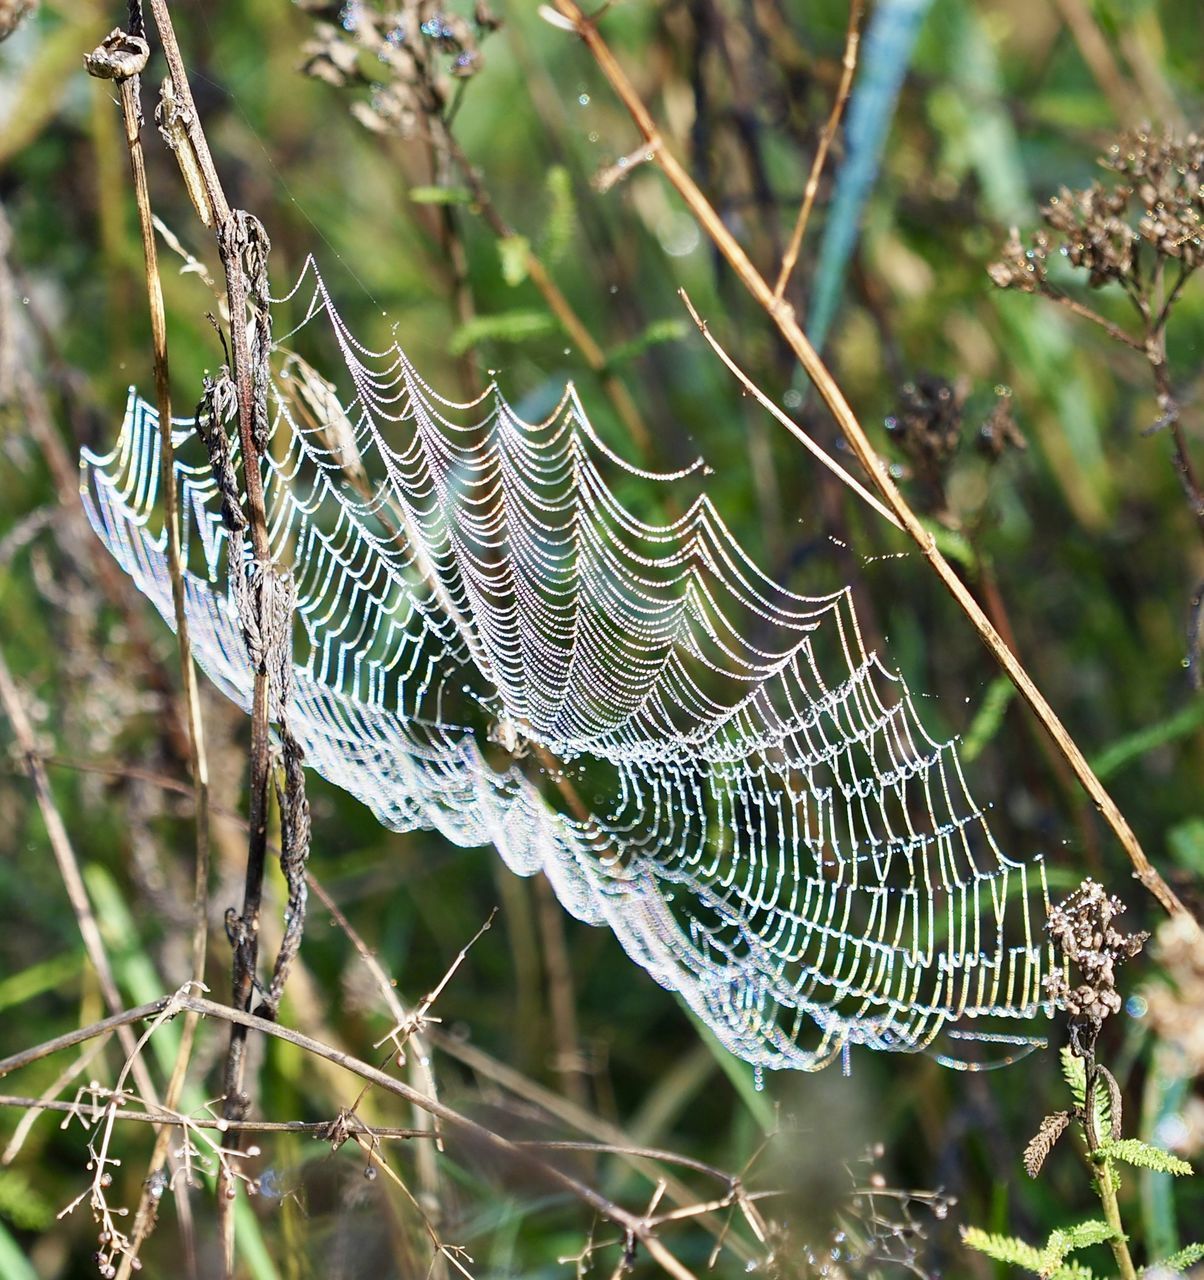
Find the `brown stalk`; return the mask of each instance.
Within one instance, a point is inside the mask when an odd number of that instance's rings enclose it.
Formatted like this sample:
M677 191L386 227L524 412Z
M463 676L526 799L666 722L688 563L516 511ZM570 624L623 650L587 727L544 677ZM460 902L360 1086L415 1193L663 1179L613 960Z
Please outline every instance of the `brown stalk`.
M212 159L177 42L167 0L149 0L169 71L170 80L210 212L225 276L230 319L233 374L237 392L237 417L244 469L246 510L255 560L267 566L271 559L255 429L255 400L247 328L247 291L237 239L233 233L234 217ZM271 772L269 722L269 682L266 670L256 670L253 693L250 765L249 837L243 903L234 950L232 999L239 1010L249 1010L255 989L259 925L267 847L267 826ZM227 1119L243 1119L247 1104L244 1088L248 1023L233 1022L224 1080L224 1114ZM224 1166L218 1189L219 1225L227 1275L233 1275L234 1255L233 1180Z
M659 166L748 291L769 316L813 382L866 473L995 658L1054 741L1080 783L1117 836L1139 879L1170 914L1187 914L1186 908L1147 858L1136 835L1076 743L1017 658L1006 645L976 600L937 548L935 542L894 484L834 378L799 326L792 307L773 292L681 163L663 142L653 118L594 24L573 0L554 0L556 10L572 25L627 110L647 143L655 145L654 162Z
M842 64L841 76L830 114L820 135L799 211L774 289L775 302L782 299L797 261L829 150L834 139L849 96L858 56L861 22L864 9L864 0L851 0Z
M189 763L193 786L196 851L193 907L192 980L199 984L204 981L208 931L209 829L209 782L198 683L191 653L181 555L178 494L175 471L166 319L158 265L154 226L141 139L140 75L138 70L116 76L142 240L159 426L167 561L171 584L181 673L188 724ZM116 1280L127 1280L141 1245L154 1225L158 1203L151 1189L167 1160L172 1131L165 1125L158 1130L131 1235L131 1250L123 1256ZM196 1014L185 1014L176 1058L164 1098L164 1109L175 1110L183 1090L198 1023ZM134 47L143 66L149 50L138 32L127 35L115 32L98 52L115 43Z

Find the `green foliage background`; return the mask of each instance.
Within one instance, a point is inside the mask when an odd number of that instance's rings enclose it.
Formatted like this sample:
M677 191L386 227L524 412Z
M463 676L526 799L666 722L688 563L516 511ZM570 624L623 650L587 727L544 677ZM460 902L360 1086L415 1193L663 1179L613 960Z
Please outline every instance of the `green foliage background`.
M1158 417L1142 359L1040 300L996 292L984 274L1010 224L1035 225L1038 205L1061 185L1085 186L1112 131L1147 116L1199 122L1204 39L1198 0L1099 0L1067 7L1089 12L1126 74L1123 104L1102 91L1055 7L1036 0L936 0L922 31L829 349L834 370L883 452L899 383L926 371L967 382L967 435L947 485L968 581L997 583L1023 657L1166 874L1198 906L1204 863L1204 706L1183 670L1187 608L1204 560L1162 436L1141 434ZM761 565L792 587L813 593L851 579L863 613L923 702L932 734L970 734L974 794L994 806L997 835L1020 856L1047 855L1055 891L1095 874L1130 902L1133 927L1158 921L1113 841L1055 767L1023 708L1003 697L994 665L914 551L819 479L809 459L741 394L683 318L682 286L735 357L833 449L836 435L770 330L649 164L602 196L589 179L637 143L630 123L578 43L515 2L464 95L455 130L508 222L540 253L641 407L662 465L706 456L709 493ZM368 343L394 332L433 386L454 397L493 368L510 397L533 415L572 377L606 439L632 455L621 422L516 262L465 205L441 205L425 147L372 135L349 116L343 96L297 72L313 23L285 0L203 0L179 6L180 37L230 198L267 225L277 291L314 252L351 326ZM646 1146L670 1147L738 1172L755 1154L774 1109L793 1134L759 1158L752 1181L788 1190L774 1211L803 1238L823 1240L867 1144L884 1144L879 1168L893 1185L947 1189L959 1204L928 1227L930 1264L950 1275L1003 1275L959 1246L958 1223L1039 1239L1091 1201L1069 1150L1034 1184L1019 1172L1022 1144L1060 1097L1054 1048L992 1073L952 1073L929 1059L852 1055L851 1075L777 1076L761 1093L603 933L564 919L590 1108ZM139 243L113 89L86 77L80 60L123 15L119 6L52 0L0 50L0 196L11 224L19 303L46 333L21 345L69 451L113 439L129 382L149 391L151 372ZM689 3L627 0L608 12L604 30L668 135L762 269L773 271L834 85L847 9L839 0ZM496 903L503 911L437 1003L443 1026L557 1090L538 891L509 877L492 853L383 831L355 801L314 779L314 869L411 999L430 989ZM0 570L0 645L33 699L43 748L54 757L183 776L164 736L164 711L120 617L96 590L84 531L63 514ZM191 835L184 809L144 783L57 766L52 776L130 1002L150 998L182 979ZM425 1275L426 1253L411 1211L348 1156L306 1139L265 1140L260 1166L295 1196L260 1196L244 1259L255 1276ZM101 1013L20 761L9 752L0 781L0 1046L6 1055ZM486 1276L569 1275L591 1225L578 1207L512 1182L463 1152L445 1162L444 1230ZM52 1216L85 1187L84 1136L44 1116L12 1171L0 1169L0 1270L19 1279L93 1275L86 1206L61 1223ZM387 1025L345 939L316 905L284 1016L366 1056ZM1131 1132L1147 1137L1191 1095L1137 1015L1111 1027L1110 1059L1126 1093ZM164 251L174 395L184 409L222 356L205 315L213 296ZM0 540L56 497L51 475L17 405L0 418ZM271 1049L260 1079L261 1110L272 1118L329 1119L354 1093L288 1050ZM1134 1233L1169 1250L1204 1211L1198 1180L1176 1187L1134 1172L1128 1188ZM1198 458L1204 294L1196 281L1174 316L1170 354ZM552 1130L464 1067L439 1057L444 1094L518 1136ZM198 258L217 269L167 154L146 129L156 211ZM240 807L247 726L214 696L208 702L218 803ZM1008 385L1029 448L990 468L971 447L998 385ZM476 322L457 316L438 227L447 207L461 226ZM651 1189L614 1160L585 1164L610 1194L640 1205ZM218 911L237 896L239 837L229 828L219 842ZM792 297L805 315L823 223L823 193ZM178 1274L171 1213L145 1255L150 1275ZM133 1202L146 1134L128 1134L120 1191ZM141 608L155 658L174 671L172 638ZM45 1064L3 1087L36 1094L62 1064ZM704 1268L706 1237L682 1232L681 1257ZM227 955L215 942L209 985L225 992ZM1102 294L1093 301L1121 321L1122 300ZM657 500L635 486L623 495L637 507ZM0 1115L5 1141L21 1113Z

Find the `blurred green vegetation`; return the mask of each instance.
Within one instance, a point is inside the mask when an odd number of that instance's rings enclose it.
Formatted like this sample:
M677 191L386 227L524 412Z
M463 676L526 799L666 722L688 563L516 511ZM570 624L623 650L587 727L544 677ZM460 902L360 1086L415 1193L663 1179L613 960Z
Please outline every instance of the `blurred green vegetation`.
M1130 902L1132 928L1159 922L1121 855L919 556L832 485L735 385L683 318L682 286L728 350L830 450L837 434L771 331L650 164L600 194L590 180L637 144L632 126L580 44L523 4L508 5L456 112L455 133L520 244L500 242L477 215L425 141L380 136L351 118L347 95L298 72L314 20L285 0L197 0L177 6L180 39L228 194L268 227L277 292L314 253L351 327L368 344L394 333L433 386L455 398L493 369L519 409L535 415L573 378L606 440L635 458L623 421L522 267L526 245L536 250L638 404L661 466L706 457L708 493L759 564L789 586L813 594L851 580L867 630L918 693L932 735L969 735L972 785L1005 848L1048 857L1055 892L1095 874ZM1204 34L1198 0L935 0L921 30L827 348L834 371L882 451L900 463L883 425L906 382L929 373L965 387L964 440L945 478L945 540L975 589L1003 601L1019 652L1175 888L1200 908L1204 706L1185 672L1189 603L1204 574L1202 546L1173 468L1144 360L1046 301L997 291L985 276L1011 225L1037 226L1039 205L1061 186L1085 187L1115 130L1148 119L1183 127L1200 120ZM1041 1238L1091 1198L1069 1152L1032 1183L1020 1173L1019 1150L1060 1095L1054 1048L992 1073L952 1073L928 1059L852 1054L851 1073L771 1077L763 1094L602 931L546 916L539 886L512 879L491 853L383 831L364 808L313 776L314 870L411 1000L429 990L498 902L503 910L437 1002L445 1036L481 1047L546 1089L580 1088L588 1110L644 1146L668 1147L738 1173L757 1153L774 1115L797 1132L759 1157L751 1182L788 1189L773 1213L822 1241L869 1144L890 1185L946 1190L957 1206L925 1221L924 1266L951 1276L1004 1274L960 1249L958 1223ZM124 14L90 0L50 0L0 48L0 200L9 223L19 325L0 338L3 355L31 371L68 453L114 439L128 384L152 386L140 247L113 87L86 77L81 59ZM186 776L127 619L97 587L89 534L66 508L0 567L0 645L32 702L55 791L101 911L123 994L132 1004L175 987L186 973L191 837L185 802L138 777L79 771L83 764ZM836 82L847 10L842 0L626 0L607 11L603 30L677 150L763 271L775 272ZM243 1219L244 1267L258 1277L425 1275L430 1250L405 1199L322 1142L275 1135L260 1142L264 1191ZM102 1015L20 760L6 751L0 800L0 1055ZM455 1150L441 1161L441 1234L470 1251L477 1276L567 1276L592 1227L584 1211ZM15 1278L91 1276L96 1234L86 1208L52 1219L86 1187L84 1131L44 1116L0 1181L0 1271ZM367 1058L389 1023L347 940L315 903L283 1019ZM1130 1130L1202 1156L1198 1088L1146 1024L1139 999L1111 1030L1107 1054L1125 1092ZM175 402L186 412L220 356L207 286L162 248ZM0 405L0 547L31 513L56 507L55 481L23 405ZM258 1085L269 1118L328 1120L356 1091L280 1045L267 1050ZM1178 1247L1204 1217L1204 1190L1134 1173L1125 1192L1136 1246ZM566 1133L475 1070L437 1053L442 1094L514 1136ZM153 46L145 93L150 186L158 215L215 275L218 262L150 121L161 61ZM1169 329L1172 374L1200 460L1204 289L1192 282ZM559 1070L544 968L559 929L567 940L584 1075ZM247 725L214 694L206 702L217 804L241 809ZM1028 447L988 464L972 446L1003 385ZM237 899L242 835L217 819L216 912ZM789 297L806 315L839 141ZM636 1207L653 1189L615 1159L573 1163ZM179 1232L170 1210L145 1252L147 1275L179 1275ZM135 1203L150 1137L128 1129L114 1202ZM146 606L135 604L155 661L175 685L174 643ZM213 1095L223 1036L210 1031L197 1058L194 1101ZM1067 19L1079 15L1101 39L1116 79L1089 64ZM686 1266L705 1269L709 1237L685 1230L672 1240ZM55 1058L4 1085L36 1095L67 1062ZM466 320L445 242L449 216L465 255ZM202 1257L213 1266L209 1198L192 1196ZM214 941L209 986L226 992L228 954ZM1103 290L1091 303L1126 324L1124 300ZM622 494L637 510L657 499L632 480ZM619 1254L611 1247L591 1273L608 1275ZM409 1121L376 1100L381 1123ZM0 1141L21 1116L0 1114Z

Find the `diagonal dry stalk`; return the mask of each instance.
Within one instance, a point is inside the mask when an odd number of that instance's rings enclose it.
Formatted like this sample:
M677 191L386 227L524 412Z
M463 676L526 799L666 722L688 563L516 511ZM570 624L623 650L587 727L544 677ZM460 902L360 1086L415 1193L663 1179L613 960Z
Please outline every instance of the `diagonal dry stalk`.
M1120 843L1133 866L1135 875L1171 915L1188 914L1184 905L1148 859L1134 831L1076 743L1016 656L1012 653L976 600L937 547L934 539L897 488L836 381L800 327L792 307L776 295L688 173L663 140L653 118L593 21L573 0L554 0L554 7L583 42L653 151L653 158L748 291L770 318L813 382L851 448L885 502L898 519L1045 729Z
M192 660L181 557L179 510L172 437L172 415L165 311L158 266L154 226L141 139L140 72L150 54L141 30L123 34L114 32L89 60L89 70L113 68L120 92L120 101L142 241L151 334L161 453L161 486L167 535L166 550L189 735L189 760L193 783L196 850L193 905L192 980L198 984L204 981L208 931L209 831L209 778L196 669ZM131 1249L122 1257L117 1280L128 1280L142 1243L153 1227L158 1203L151 1190L167 1161L172 1131L164 1125L158 1130L131 1235ZM163 1101L166 1109L175 1109L182 1093L196 1033L197 1015L189 1014L184 1017L177 1055ZM133 58L121 64L106 55L106 50L119 50L124 46Z

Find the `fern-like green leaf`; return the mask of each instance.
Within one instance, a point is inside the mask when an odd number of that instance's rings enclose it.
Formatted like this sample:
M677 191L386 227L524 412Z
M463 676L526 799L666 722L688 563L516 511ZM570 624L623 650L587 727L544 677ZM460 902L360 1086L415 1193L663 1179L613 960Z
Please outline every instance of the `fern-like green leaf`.
M529 272L530 244L526 237L515 235L500 239L497 243L502 275L506 283L513 287L523 282L527 277Z
M493 341L513 343L548 334L555 330L555 321L549 313L543 311L514 310L476 317L456 329L449 343L449 349L452 355L460 355L484 341Z
M1074 1055L1067 1045L1060 1050L1060 1055L1063 1074L1070 1088L1075 1104L1080 1110L1084 1108L1086 1091L1085 1065L1083 1060ZM1100 1136L1111 1132L1111 1100L1107 1087L1097 1079L1095 1093L1095 1111L1096 1131Z
M988 1233L972 1226L963 1232L963 1240L966 1245L996 1261L1028 1271L1047 1280L1096 1280L1090 1269L1076 1263L1064 1264L1056 1261L1051 1269L1046 1251L1037 1248L1018 1238Z
M1185 1247L1166 1259L1143 1270L1142 1276L1152 1275L1169 1271L1176 1274L1184 1273L1187 1268L1204 1259L1204 1243L1195 1243Z
M1067 1255L1074 1251L1112 1240L1115 1236L1114 1230L1107 1222L1100 1220L1089 1220L1067 1228L1055 1229L1050 1235L1042 1252L1043 1258L1041 1276L1052 1276L1061 1269Z
M571 244L577 220L576 206L573 194L571 176L565 167L557 165L549 169L546 178L546 187L551 203L543 234L542 250L544 259L551 264L563 259Z
M1181 1176L1190 1176L1193 1172L1192 1165L1168 1152L1137 1139L1121 1139L1101 1143L1100 1152L1110 1160L1119 1160L1134 1166Z

